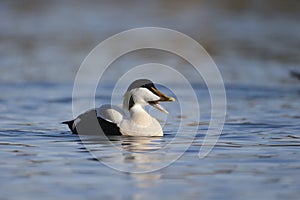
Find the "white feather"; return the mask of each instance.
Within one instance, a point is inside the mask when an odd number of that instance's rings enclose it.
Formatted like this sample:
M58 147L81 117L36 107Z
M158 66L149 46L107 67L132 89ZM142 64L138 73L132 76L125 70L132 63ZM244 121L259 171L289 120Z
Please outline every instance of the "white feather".
M119 107L117 106L111 105L105 104L107 105L102 105L102 106L96 109L97 117L101 117L101 118L113 123L118 124L123 120L123 118L125 115L124 111Z

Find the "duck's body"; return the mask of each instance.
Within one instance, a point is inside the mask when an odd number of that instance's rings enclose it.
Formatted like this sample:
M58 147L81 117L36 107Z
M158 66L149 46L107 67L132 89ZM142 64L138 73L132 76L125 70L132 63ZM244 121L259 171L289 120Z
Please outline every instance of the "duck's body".
M132 82L124 96L123 109L112 105L104 105L99 108L91 110L78 116L76 119L64 122L63 123L68 125L72 132L76 134L97 134L116 135L139 136L163 136L163 131L158 121L145 110L145 105L150 105L166 113L168 113L158 103L158 101L174 101L174 98L165 95L158 91L152 82L146 79L142 79Z

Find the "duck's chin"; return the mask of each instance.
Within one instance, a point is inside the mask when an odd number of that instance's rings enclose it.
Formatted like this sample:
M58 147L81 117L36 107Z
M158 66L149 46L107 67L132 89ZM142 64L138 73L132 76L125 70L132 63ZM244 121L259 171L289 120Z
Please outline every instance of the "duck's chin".
M148 102L150 105L159 110L167 114L168 114L168 111L163 108L159 103L158 101L152 101Z

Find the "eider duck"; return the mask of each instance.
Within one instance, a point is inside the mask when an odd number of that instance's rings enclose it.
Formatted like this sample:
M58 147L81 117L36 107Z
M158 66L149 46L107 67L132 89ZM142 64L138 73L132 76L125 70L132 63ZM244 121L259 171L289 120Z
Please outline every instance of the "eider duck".
M124 95L123 104L123 109L117 106L111 105L104 105L96 109L90 110L80 115L74 120L62 122L63 124L67 124L72 132L75 134L91 134L96 135L100 134L111 135L140 136L163 136L163 131L161 126L158 121L145 110L145 106L150 105L167 114L169 113L158 103L161 101L175 101L175 99L160 92L150 80L146 79L138 79L131 84Z

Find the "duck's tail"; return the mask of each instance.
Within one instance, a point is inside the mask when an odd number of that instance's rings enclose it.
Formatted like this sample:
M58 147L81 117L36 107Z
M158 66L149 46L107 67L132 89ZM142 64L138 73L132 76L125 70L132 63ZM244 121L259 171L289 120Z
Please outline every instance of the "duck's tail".
M72 125L73 127L74 120L69 120L71 121L67 121L61 122L61 124L65 124L69 126L68 127L72 130Z

